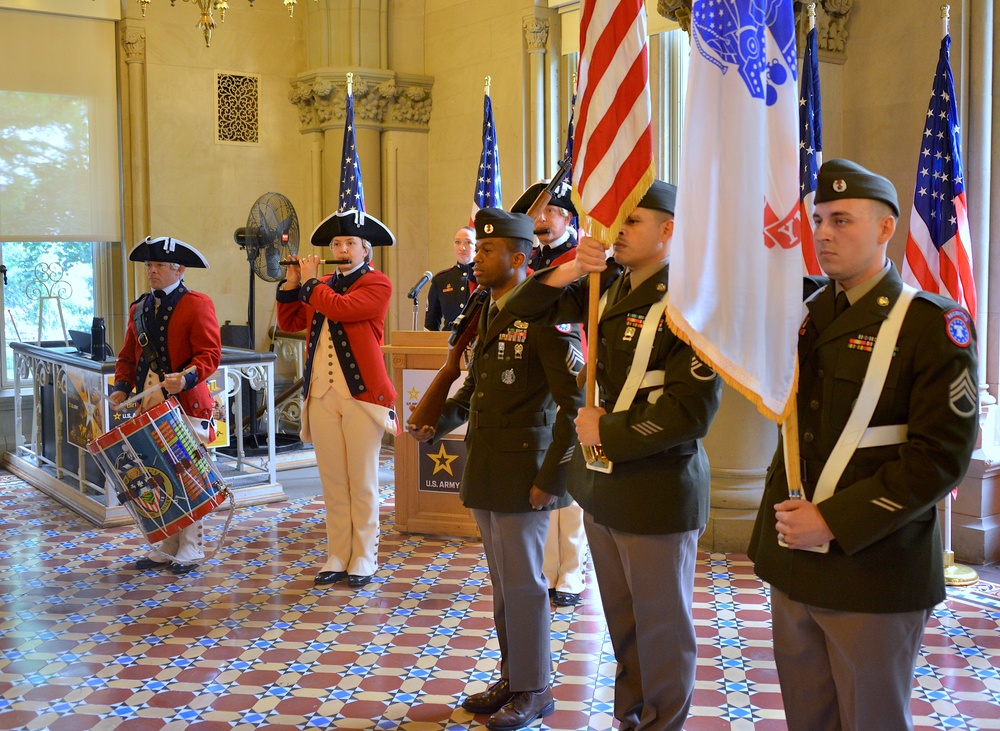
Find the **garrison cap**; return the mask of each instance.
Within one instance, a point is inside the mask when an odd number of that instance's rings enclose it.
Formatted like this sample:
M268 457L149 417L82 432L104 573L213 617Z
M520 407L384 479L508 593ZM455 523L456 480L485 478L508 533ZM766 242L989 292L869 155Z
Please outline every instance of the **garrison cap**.
M395 244L395 238L391 231L378 219L362 211L355 209L335 212L322 221L311 234L310 241L312 245L320 247L329 245L335 236L353 236L366 240L373 246L391 246Z
M510 210L515 213L526 213L549 182L549 180L542 180L531 185L515 202ZM562 185L559 195L553 195L548 205L564 208L575 216L577 212L571 198L571 185Z
M674 215L676 202L677 188L675 185L656 179L655 179L652 184L638 204L637 208L643 208L663 211Z
M157 262L174 263L190 268L209 268L209 264L206 258L194 247L178 239L170 237L147 237L136 245L129 252L128 260L135 262Z
M819 170L817 187L814 200L815 203L846 199L870 199L882 201L892 208L896 216L900 216L896 189L888 179L864 168L853 161L842 159L835 159L825 162Z
M476 239L501 237L502 238L518 238L532 243L534 237L534 220L522 213L509 213L499 208L483 208L476 213L475 219Z

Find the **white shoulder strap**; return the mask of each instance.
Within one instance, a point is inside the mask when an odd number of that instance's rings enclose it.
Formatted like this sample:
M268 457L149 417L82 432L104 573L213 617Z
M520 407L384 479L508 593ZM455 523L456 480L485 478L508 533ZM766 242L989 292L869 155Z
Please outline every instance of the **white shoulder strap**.
M664 293L663 297L658 301L652 304L645 316L633 356L633 360L629 374L616 402L614 412L624 411L630 408L635 396L645 377L658 324L667 306L669 299L669 293Z
M880 327L861 389L850 417L822 471L813 496L812 503L819 503L832 495L843 472L865 434L882 391L901 327L907 310L917 290L905 283L899 297L886 320Z

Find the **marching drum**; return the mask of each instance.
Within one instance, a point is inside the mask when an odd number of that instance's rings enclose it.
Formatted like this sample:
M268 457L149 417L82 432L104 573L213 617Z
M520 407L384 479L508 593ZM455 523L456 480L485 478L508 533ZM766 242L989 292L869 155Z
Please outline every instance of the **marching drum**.
M232 504L230 491L206 449L195 436L176 401L171 398L88 443L88 449L97 459L106 478L113 482L118 500L133 516L150 543L154 544L176 533L208 514L228 498Z

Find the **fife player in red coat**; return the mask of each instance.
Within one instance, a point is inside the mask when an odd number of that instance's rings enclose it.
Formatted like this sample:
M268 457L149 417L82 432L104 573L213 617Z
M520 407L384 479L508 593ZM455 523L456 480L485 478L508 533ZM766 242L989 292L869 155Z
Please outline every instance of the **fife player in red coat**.
M182 280L187 267L208 268L209 264L202 254L185 242L169 237L147 238L132 248L129 261L145 262L151 292L144 294L132 304L124 345L118 355L115 373L115 387L109 399L116 404L123 402L133 390L143 391L160 382L162 388L143 398L138 411L145 411L162 402L169 396L176 396L195 435L206 444L214 439L213 402L206 381L218 368L221 357L221 336L213 302L207 295L186 289ZM174 574L185 574L195 569L204 558L201 520L196 522L158 544L154 550L133 564L139 571L169 567ZM148 345L144 348L140 343L140 329ZM181 373L192 366L193 372Z
M315 229L310 240L314 246L330 246L338 263L338 273L318 277L319 256L296 257L277 293L278 326L289 333L308 329L301 439L314 444L326 510L328 558L315 577L316 586L347 580L350 587L360 588L370 582L377 568L379 527L378 510L378 461L383 430L398 434L394 404L396 395L387 372L381 348L384 341L384 324L391 297L390 279L370 266L372 246L395 244L394 236L381 222L359 210L333 213Z

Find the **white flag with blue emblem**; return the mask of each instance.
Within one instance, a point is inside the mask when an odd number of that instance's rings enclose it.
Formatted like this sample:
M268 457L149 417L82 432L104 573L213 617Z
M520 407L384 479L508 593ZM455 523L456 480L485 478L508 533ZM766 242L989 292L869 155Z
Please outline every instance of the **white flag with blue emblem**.
M672 328L734 387L755 403L762 414L779 423L787 415L796 385L796 356L798 329L802 318L802 266L798 158L798 128L795 31L792 0L695 0L692 9L692 48L676 221L670 261L668 315Z

